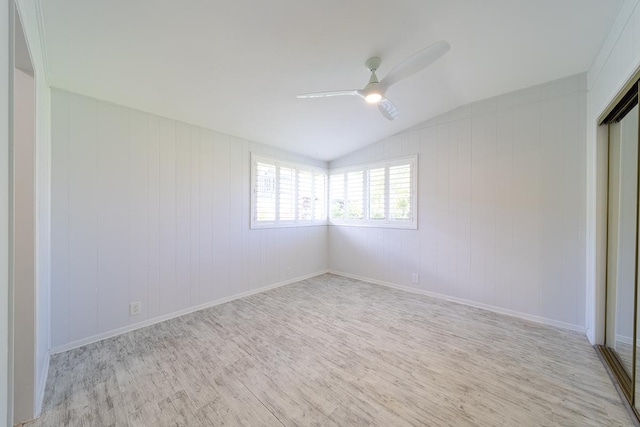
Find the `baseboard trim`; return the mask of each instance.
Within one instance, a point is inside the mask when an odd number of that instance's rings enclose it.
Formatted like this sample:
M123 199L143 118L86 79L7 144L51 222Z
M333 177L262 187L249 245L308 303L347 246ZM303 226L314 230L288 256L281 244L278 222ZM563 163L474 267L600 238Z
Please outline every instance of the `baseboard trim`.
M623 335L616 334L615 337L615 341L623 343L623 344L632 345L633 341L633 337L627 337ZM640 346L640 338L636 340L636 346Z
M50 355L46 354L45 364L40 378L39 379L38 387L36 396L35 407L35 418L39 417L41 413L44 400L47 379L48 375L50 359Z
M52 348L49 354L53 355L94 343L126 333L162 322L188 314L232 301L238 299L263 292L283 286L327 273L328 269L317 272L273 284L268 285L249 291L244 292L231 296L212 301L160 316L137 323L95 335Z
M363 281L383 286L431 297L478 308L538 323L578 332L586 335L586 328L584 327L524 313L506 309L465 299L428 291L417 289L402 285L338 271L329 269L329 273L345 277Z

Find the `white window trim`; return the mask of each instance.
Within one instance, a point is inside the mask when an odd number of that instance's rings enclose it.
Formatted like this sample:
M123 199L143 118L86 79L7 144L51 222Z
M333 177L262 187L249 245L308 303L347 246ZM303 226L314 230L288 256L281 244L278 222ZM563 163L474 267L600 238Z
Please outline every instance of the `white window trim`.
M257 154L251 153L251 170L250 186L251 198L250 209L251 229L277 228L294 227L328 225L328 215L327 204L329 177L328 170L308 165ZM279 208L278 204L280 187L279 178L279 171L280 167L285 167L295 169L297 176L299 171L307 171L313 174L321 174L325 177L324 200L324 205L325 218L318 220L319 219L301 220L297 219L298 215L298 191L297 178L296 179L295 214L296 220L279 220L278 217ZM257 162L271 163L276 166L276 221L258 221L256 215L256 197L257 193L256 170L256 166Z
M334 169L329 169L326 188L328 193L327 199L327 214L329 225L344 226L385 228L418 229L418 205L417 201L418 171L418 154L409 156L381 161L348 166ZM411 220L392 220L388 217L389 214L389 176L387 172L385 175L385 211L387 216L384 220L376 219L377 220L368 219L369 215L369 195L368 170L384 167L388 169L393 166L406 164L411 163L412 171L411 194L412 216ZM364 171L364 184L365 188L364 195L364 219L332 219L330 212L331 205L330 180L331 175L338 174L344 174L345 183L348 173L354 171ZM346 205L348 196L345 191L345 207ZM345 208L345 215L349 209Z

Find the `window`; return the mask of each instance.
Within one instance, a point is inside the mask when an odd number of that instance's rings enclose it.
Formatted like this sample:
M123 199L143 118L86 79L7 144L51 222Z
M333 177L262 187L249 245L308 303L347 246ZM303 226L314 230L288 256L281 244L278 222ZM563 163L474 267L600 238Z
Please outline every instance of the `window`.
M404 158L383 162L338 169L330 171L329 200L329 219L331 223L341 225L375 226L380 227L417 228L416 190L417 174L417 155Z
M313 225L326 224L327 215L326 210L326 196L327 174L324 170L305 165L301 165L263 157L252 155L252 173L251 228Z

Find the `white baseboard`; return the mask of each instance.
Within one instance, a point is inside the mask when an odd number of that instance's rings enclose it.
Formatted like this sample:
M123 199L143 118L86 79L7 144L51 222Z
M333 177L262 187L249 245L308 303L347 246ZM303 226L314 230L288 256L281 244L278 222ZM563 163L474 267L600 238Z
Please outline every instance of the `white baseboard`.
M35 416L36 418L40 416L42 409L48 375L50 359L50 355L46 353L45 365L42 371L41 376L39 379L37 392L36 396L35 407Z
M538 316L528 314L481 303L475 301L454 297L443 294L418 289L366 277L351 274L333 270L328 270L329 273L345 277L363 281L388 287L453 302L482 309L522 319L573 331L579 332L585 334L586 330L584 327Z
M265 286L249 291L244 292L228 297L223 298L160 316L120 328L95 335L52 348L50 354L56 354L97 342L158 323L188 314L218 305L238 299L263 292L303 280L327 273L327 269L321 271L294 278L281 282Z
M616 334L615 337L616 342L620 342L624 344L631 345L632 345L633 341L633 337L623 336L625 335ZM640 338L636 340L636 346L640 346Z

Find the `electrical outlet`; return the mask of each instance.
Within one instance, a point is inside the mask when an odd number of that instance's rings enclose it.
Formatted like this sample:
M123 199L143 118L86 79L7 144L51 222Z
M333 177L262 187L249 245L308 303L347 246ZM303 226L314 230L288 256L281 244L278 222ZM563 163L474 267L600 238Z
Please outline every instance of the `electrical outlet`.
M419 283L419 274L417 273L413 273L412 276L412 283L417 284Z
M130 315L131 316L136 316L140 314L141 312L141 302L132 302L134 303L130 303L129 311Z

